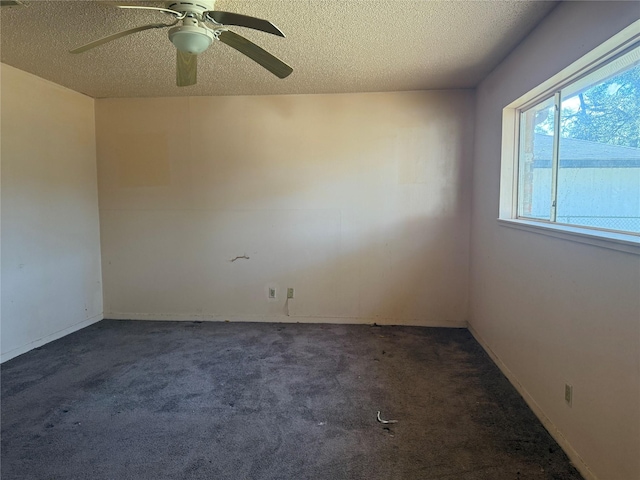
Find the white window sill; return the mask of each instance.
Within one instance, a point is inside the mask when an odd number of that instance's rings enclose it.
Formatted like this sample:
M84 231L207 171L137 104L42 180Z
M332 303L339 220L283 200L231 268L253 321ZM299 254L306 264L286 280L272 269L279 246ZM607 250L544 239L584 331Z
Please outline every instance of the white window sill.
M640 255L640 236L628 234L604 231L578 227L540 222L518 219L498 219L499 225L572 241L620 251L637 255Z

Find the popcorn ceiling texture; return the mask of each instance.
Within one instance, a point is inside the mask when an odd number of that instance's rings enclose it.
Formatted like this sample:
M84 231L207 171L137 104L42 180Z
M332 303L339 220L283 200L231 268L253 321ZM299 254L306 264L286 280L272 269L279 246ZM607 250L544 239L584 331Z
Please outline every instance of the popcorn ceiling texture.
M168 39L167 29L149 30L126 37L79 55L67 53L70 49L119 31L150 23L169 22L171 18L159 12L120 10L98 1L27 1L28 8L14 7L1 9L0 49L2 62L96 98L117 97L242 95L330 93L466 88L475 87L538 23L558 3L523 0L495 1L361 0L218 0L215 8L269 19L288 35L285 39L239 27L231 28L291 65L295 70L288 79L280 80L238 52L218 41L199 57L198 86L175 87L175 49ZM134 2L140 4L164 6L165 2Z

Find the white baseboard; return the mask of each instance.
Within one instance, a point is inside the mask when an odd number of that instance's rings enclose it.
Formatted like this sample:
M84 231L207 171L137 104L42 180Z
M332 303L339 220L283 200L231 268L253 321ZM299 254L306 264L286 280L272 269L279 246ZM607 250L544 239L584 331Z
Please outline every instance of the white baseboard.
M206 314L196 314L120 313L110 312L104 314L104 319L125 320L184 321L238 322L260 322L283 323L320 323L343 324L368 324L418 326L432 327L467 328L466 322L453 323L437 322L421 319L408 319L369 317L324 316L276 315L228 315Z
M520 394L536 416L541 422L545 428L556 441L567 455L572 463L584 478L586 480L599 480L596 476L560 431L545 414L539 405L518 380L517 378L472 326L469 323L468 328L470 332L491 358L498 367Z
M0 363L2 363L43 345L86 327L103 319L103 314L101 313L85 320L70 327L61 330L24 345L2 354L0 357Z

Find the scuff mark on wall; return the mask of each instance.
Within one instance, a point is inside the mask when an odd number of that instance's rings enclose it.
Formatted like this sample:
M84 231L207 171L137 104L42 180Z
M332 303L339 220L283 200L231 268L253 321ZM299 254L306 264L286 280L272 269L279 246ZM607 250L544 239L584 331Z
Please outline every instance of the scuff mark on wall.
M239 259L250 259L250 257L246 255L241 255L243 256L238 256L230 260L230 262L234 262Z

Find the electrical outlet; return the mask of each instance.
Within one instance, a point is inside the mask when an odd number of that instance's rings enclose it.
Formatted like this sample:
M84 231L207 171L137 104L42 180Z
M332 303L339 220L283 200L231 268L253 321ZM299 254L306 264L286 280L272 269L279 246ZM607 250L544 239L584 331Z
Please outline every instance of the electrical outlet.
M268 292L269 298L274 299L276 298L276 289L274 288L269 288L269 294Z
M294 288L288 288L287 291L287 298L289 299L293 299L294 297Z
M571 408L572 404L573 388L571 384L565 384L565 401Z

